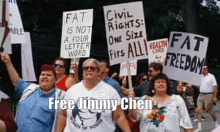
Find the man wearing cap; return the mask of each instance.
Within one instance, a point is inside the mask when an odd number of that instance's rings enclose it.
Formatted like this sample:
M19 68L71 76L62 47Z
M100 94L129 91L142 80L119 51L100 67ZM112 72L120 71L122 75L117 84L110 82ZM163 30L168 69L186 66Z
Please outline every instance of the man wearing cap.
M203 73L201 78L200 93L198 98L197 101L198 108L197 109L198 127L199 128L194 131L197 132L202 131L201 118L202 111L203 105L204 104L206 110L210 113L212 117L214 122L215 122L215 127L219 126L218 125L217 119L214 113L213 107L213 103L216 103L217 101L217 85L215 77L210 73L208 73L208 68L209 67L205 66L203 68Z

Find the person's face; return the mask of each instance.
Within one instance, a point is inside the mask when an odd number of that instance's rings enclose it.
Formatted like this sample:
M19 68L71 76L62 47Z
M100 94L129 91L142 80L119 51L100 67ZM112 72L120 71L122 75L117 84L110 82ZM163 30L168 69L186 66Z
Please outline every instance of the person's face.
M106 68L106 63L104 62L100 62L101 67L100 72L101 73L107 73L108 72L108 68Z
M39 83L43 91L48 91L52 89L55 84L56 79L54 74L53 71L42 71L39 77Z
M167 90L167 84L165 79L159 79L155 80L154 84L155 92L166 92Z
M147 81L148 77L147 79L147 76L142 76L141 80L140 80L139 84L141 84L146 81Z
M154 68L153 67L149 67L148 73L149 79L149 80L153 80L151 79L155 76L159 73L160 73L159 69L158 71L154 70Z
M177 87L177 91L178 93L182 93L183 91L183 83L181 82L179 82Z
M65 74L65 71L64 62L60 60L57 60L53 66L54 66L55 73L58 74Z
M84 80L89 79L98 79L99 72L97 70L96 64L94 62L90 61L86 63L83 67L83 79L86 79Z
M208 72L208 67L203 67L203 74L207 74Z

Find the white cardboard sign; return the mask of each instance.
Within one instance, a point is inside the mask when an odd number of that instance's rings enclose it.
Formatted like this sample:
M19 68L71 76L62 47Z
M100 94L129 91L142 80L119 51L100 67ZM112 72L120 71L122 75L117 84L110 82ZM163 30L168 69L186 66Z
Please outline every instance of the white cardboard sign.
M147 42L148 48L148 54L149 52L148 60L149 64L153 62L155 62L163 64L165 63L166 55L168 44L168 39L157 39L159 40L149 41Z
M61 51L60 56L64 58L83 58L88 57L90 56L91 38L92 29L93 17L93 9L89 9L87 10L71 11L67 12L63 12L63 21L62 32L61 47Z
M26 39L25 36L22 22L21 18L17 4L16 0L9 0L9 25L8 25L10 29L11 33L11 42L12 44L17 43L21 43L25 44L26 43Z
M167 74L170 79L177 80L188 83L196 85L200 85L201 81L202 68L204 64L205 60L208 43L208 39L209 38L198 35L189 33L177 32L171 32L170 35L168 48L167 50L166 61L164 65L164 73Z
M105 28L106 26L106 35L108 46L108 52L110 61L110 65L121 63L128 61L135 60L146 59L147 57L147 43L145 25L143 9L143 5L142 2L133 2L131 3L120 4L116 5L104 6Z
M129 65L128 66L127 62L125 62L121 63L120 68L120 72L119 76L121 77L122 76L128 76L128 70L127 69L130 64L130 74L135 76L136 74L137 76L137 60L132 60L134 61L129 61Z
M21 50L22 54L21 52L22 64L22 76L24 81L37 81L36 78L33 64L32 53L31 43L30 34L29 32L25 32L26 40L26 44L23 44L22 42L21 46Z

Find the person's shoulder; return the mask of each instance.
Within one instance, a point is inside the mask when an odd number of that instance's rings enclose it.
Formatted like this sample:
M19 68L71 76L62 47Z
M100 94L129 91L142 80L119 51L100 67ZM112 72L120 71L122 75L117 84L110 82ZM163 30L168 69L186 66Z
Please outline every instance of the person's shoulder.
M113 88L111 84L112 83L106 82L105 83L102 79L99 83L99 87L108 87L106 88L112 87Z
M83 81L79 82L71 86L67 91L67 92L70 91L77 89L80 89L81 86L83 86L82 82Z
M116 81L112 79L110 79L113 85L118 86L119 86L119 83Z
M117 84L118 83L114 80L108 77L107 77L106 81L107 79L107 83Z
M184 102L183 98L179 95L173 94L172 93L171 98L173 97L177 105L178 103L179 105L183 102Z
M110 84L103 81L100 81L98 86L102 88L103 89L104 87L106 91L107 90L116 91L117 92L115 88Z
M213 78L215 78L214 74L208 73L209 76Z
M145 87L149 85L149 81L145 81L145 82L139 85L138 86L137 88Z

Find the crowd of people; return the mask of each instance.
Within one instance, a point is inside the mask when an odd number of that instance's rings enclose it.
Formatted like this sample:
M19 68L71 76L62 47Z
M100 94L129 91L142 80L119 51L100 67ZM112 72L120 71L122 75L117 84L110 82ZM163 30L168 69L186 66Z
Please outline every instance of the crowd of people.
M126 77L119 77L118 73L114 73L109 77L110 66L108 61L104 60L88 59L84 61L82 66L83 72L83 77L80 82L78 78L78 66L75 62L71 65L74 70L74 74L66 75L66 63L64 59L59 57L54 60L51 65L47 64L43 65L40 70L39 84L36 84L23 81L19 76L11 62L9 55L5 54L1 54L1 59L4 63L8 72L9 76L16 91L20 97L17 107L15 121L10 108L9 97L0 90L0 132L83 132L88 132L92 131L97 132L118 132L122 131L127 132L179 132L181 129L187 132L191 132L193 128L190 118L190 114L196 111L198 120L198 128L194 131L202 131L202 112L205 111L210 113L217 128L218 124L212 105L217 102L217 84L214 76L208 72L208 67L204 65L201 80L201 85L197 86L176 80L170 80L163 72L163 64L153 62L149 65L147 73L141 73L137 75L135 84L133 88L128 89L128 82ZM132 109L122 110L121 105L121 97L137 100L152 100L152 109ZM87 107L85 109L80 107L81 100L85 101L83 105L88 106L89 100L103 100L116 101L116 109L104 109L91 109ZM63 110L61 105L62 100L73 101L74 109L64 108ZM49 108L49 98L54 98L58 105L53 105L52 108ZM92 104L99 106L108 104L98 104Z

